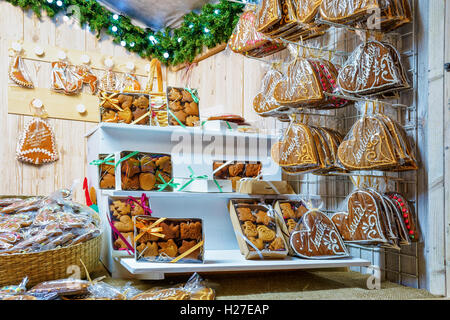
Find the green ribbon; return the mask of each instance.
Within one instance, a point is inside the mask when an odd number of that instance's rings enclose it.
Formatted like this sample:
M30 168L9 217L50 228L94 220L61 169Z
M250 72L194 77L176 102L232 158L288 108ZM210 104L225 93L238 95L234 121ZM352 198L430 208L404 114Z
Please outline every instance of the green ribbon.
M213 180L220 192L221 193L223 193L223 191L216 179L213 179Z
M115 168L116 167L122 162L134 156L139 153L139 151L135 151L122 158L115 164Z
M166 182L163 177L162 177L160 173L158 173L158 178L159 176L160 180L164 182L163 184L156 184L156 185L158 188L157 192L163 191L167 186L169 186L175 189L176 188L178 187L179 183L173 183L174 178L173 177L170 181Z
M195 103L198 103L199 101L199 99L196 94L197 94L195 89L185 88L185 90L189 92L191 95Z
M109 155L103 159L100 159L94 160L88 164L92 165L96 165L98 166L104 164L113 165L114 167L115 163L113 162L109 162L109 161L114 159L114 155Z
M99 209L97 205L95 204L93 204L89 207L91 208L98 213L99 213Z
M191 166L188 166L189 171L191 172L190 176L190 180L181 187L180 188L178 191L181 191L194 181L197 180L204 179L208 179L208 177L207 175L195 176L194 173L193 168L192 170Z
M168 106L167 110L170 115L174 118L175 118L175 119L180 125L181 126L184 128L186 128L186 124L185 126L173 113Z

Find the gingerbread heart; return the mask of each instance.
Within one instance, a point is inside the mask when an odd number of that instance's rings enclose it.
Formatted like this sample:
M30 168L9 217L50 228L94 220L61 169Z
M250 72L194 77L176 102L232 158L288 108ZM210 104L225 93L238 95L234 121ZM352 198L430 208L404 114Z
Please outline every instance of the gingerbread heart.
M296 8L297 17L300 23L311 23L318 11L322 0L305 0L301 1L298 1L297 4L297 10Z
M323 100L324 96L318 77L311 63L306 58L297 57L294 61L290 63L284 80L278 82L274 90L274 99L280 104L285 106L298 107L302 105L318 103Z
M323 213L319 211L309 211L304 215L298 230L295 230L290 237L290 243L292 248L297 255L303 258L314 259L326 259L342 257L348 257L349 253L337 229L332 220Z
M317 154L317 150L315 148L315 143L314 138L309 127L301 123L291 123L285 134L284 140L280 143L274 144L271 149L271 154L273 161L282 167L295 166L300 166L305 169L315 169L320 166L320 160Z
M263 0L261 3L260 8L257 14L257 29L260 33L265 31L277 23L282 19L281 11L280 2L279 0Z
M262 87L261 92L256 95L253 101L253 107L255 111L260 115L270 115L274 114L284 108L274 99L273 94L275 87L282 78L283 77L282 73L275 69L270 69L265 75L262 81Z
M353 125L351 132L341 144L338 149L338 160L346 170L368 170L389 168L396 165L397 162L392 145L392 138L386 126L379 118L364 116Z
M348 0L344 1L328 0L322 0L320 7L320 12L322 19L333 22L340 23L347 23L363 17L366 13L370 12L374 9L379 9L378 2L380 1L374 0Z
M400 63L400 59L396 50L389 45L376 41L369 41L360 45L352 54L339 72L338 79L338 84L343 92L349 94L357 94L361 95L388 92L401 87L405 87L402 68Z
M35 118L28 122L19 139L16 152L17 159L21 161L37 165L58 160L58 156L56 148L54 134L52 129L47 122L39 118Z
M331 218L338 229L344 240L350 242L381 243L386 243L387 240L384 234L383 229L381 214L376 200L371 193L363 190L355 190L348 198L348 213L335 213Z

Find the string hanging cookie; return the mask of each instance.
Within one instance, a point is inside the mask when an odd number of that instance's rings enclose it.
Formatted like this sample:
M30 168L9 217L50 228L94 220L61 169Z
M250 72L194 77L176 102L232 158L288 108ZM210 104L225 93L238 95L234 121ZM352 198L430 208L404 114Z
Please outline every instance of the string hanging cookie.
M47 116L46 112L44 111L42 102L38 99L34 99L30 104L36 111L36 116L29 122L27 124L19 139L17 146L16 155L18 160L24 162L36 165L40 165L44 163L54 162L59 158L56 147L55 139L53 131L50 125L44 120Z

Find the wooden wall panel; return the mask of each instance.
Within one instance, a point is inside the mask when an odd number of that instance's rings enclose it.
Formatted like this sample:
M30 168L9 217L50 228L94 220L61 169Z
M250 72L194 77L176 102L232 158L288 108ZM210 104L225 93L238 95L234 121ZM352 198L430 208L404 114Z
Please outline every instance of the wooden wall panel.
M32 12L24 12L19 8L1 0L0 11L4 16L0 21L0 133L2 137L0 141L0 155L2 178L7 182L0 185L0 194L16 194L47 195L56 189L70 187L76 178L80 181L75 194L75 199L84 202L84 194L81 188L81 184L86 174L86 143L84 135L87 131L95 127L95 123L54 119L48 120L54 128L60 159L56 162L38 167L22 163L16 160L15 153L18 137L24 126L32 117L8 114L8 67L9 61L8 54L9 42L20 40L36 43L43 47L47 45L60 47L73 50L99 52L113 56L123 57L123 63L127 62L129 58L138 59L145 63L149 63L136 55L132 55L119 45L115 45L106 35L97 40L96 35L85 29L81 29L76 22L71 21L67 23L62 20L62 15L58 16L56 21L43 15L39 20ZM51 68L49 63L26 60L27 66L38 88L50 88L50 74ZM144 86L146 82L145 77L138 77Z

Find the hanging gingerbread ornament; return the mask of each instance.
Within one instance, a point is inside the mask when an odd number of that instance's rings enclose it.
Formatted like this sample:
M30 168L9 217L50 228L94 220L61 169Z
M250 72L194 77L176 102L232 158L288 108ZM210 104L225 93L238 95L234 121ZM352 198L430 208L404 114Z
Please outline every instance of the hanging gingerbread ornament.
M14 56L11 61L8 72L10 79L20 86L27 88L34 88L34 85L29 74L25 64L20 54L22 51L22 45L17 42L13 43L12 49L14 52Z
M34 99L31 103L31 105L36 111L36 115L32 120L28 122L20 136L17 146L16 155L18 160L24 162L36 165L40 165L44 163L53 162L59 158L57 153L54 134L52 129L45 119L47 115L43 108L42 102L38 99Z
M84 84L88 84L90 89L91 94L95 95L97 91L98 85L98 80L96 75L94 74L89 66L85 64L81 65L75 66L75 72L81 79L83 83Z
M117 90L117 78L116 74L112 71L113 65L114 67L114 62L112 59L108 58L104 60L104 64L107 69L103 75L100 79L100 81L99 85L101 90L104 91L108 92L112 92Z

